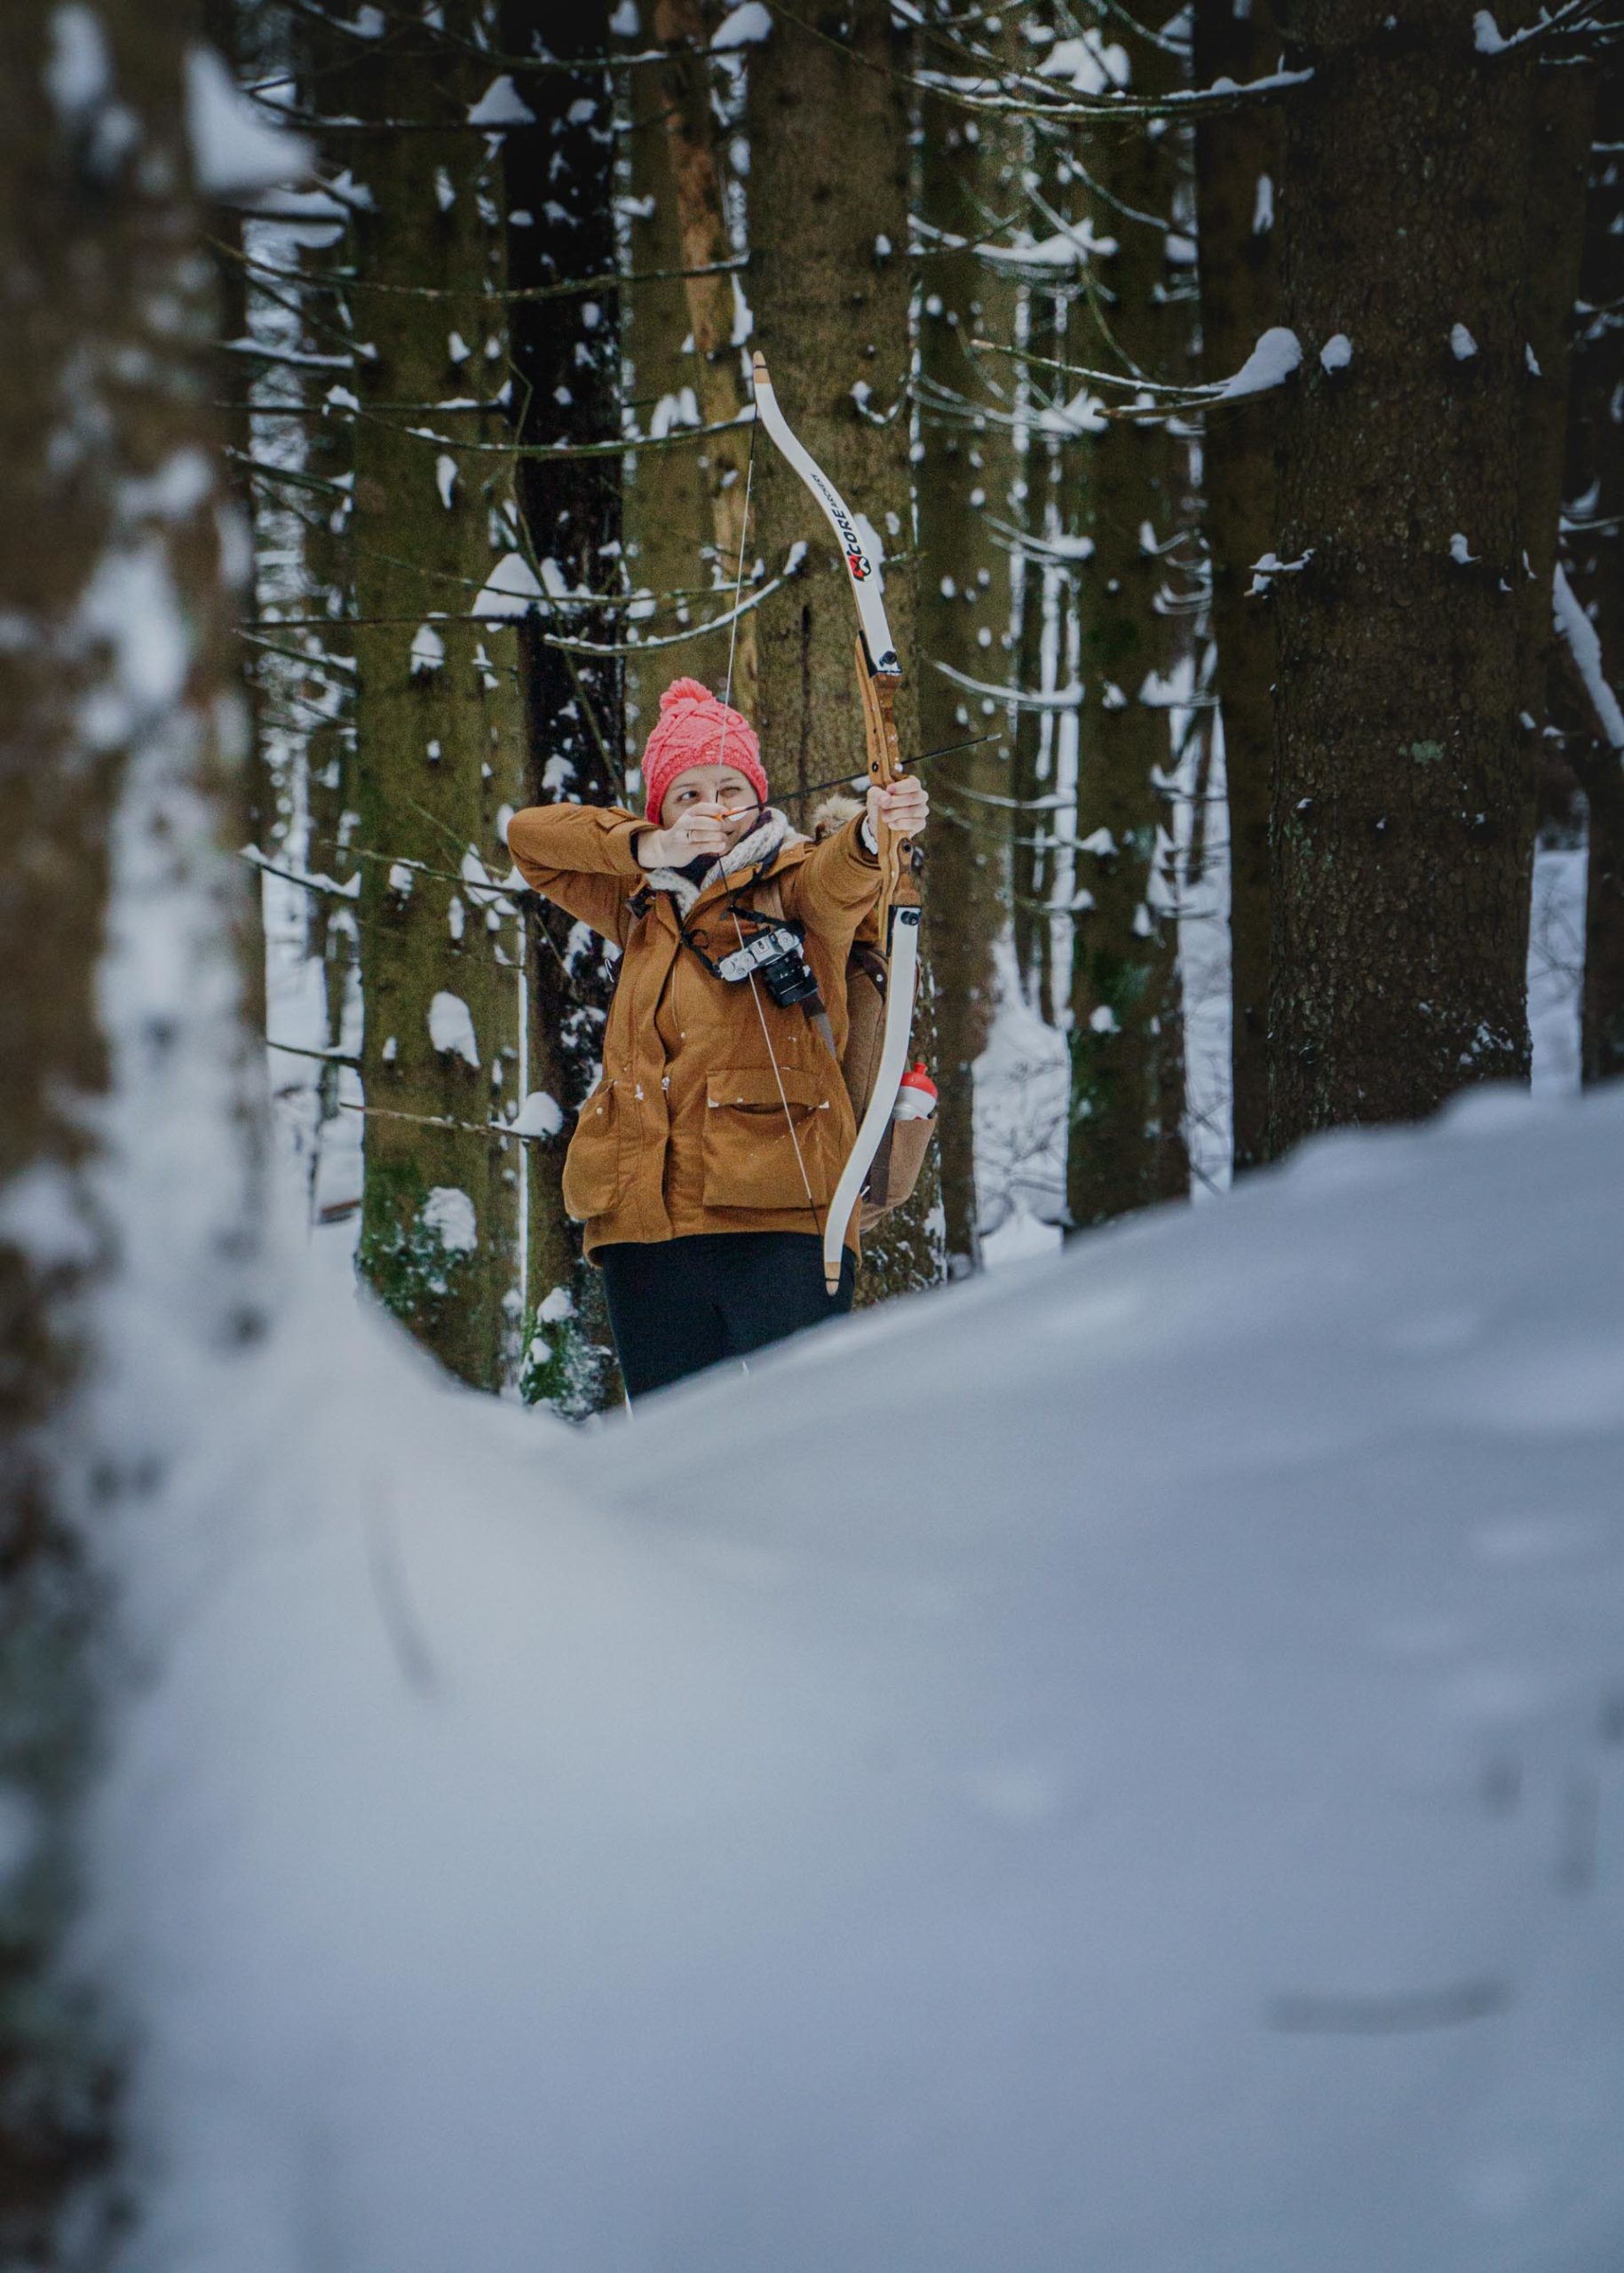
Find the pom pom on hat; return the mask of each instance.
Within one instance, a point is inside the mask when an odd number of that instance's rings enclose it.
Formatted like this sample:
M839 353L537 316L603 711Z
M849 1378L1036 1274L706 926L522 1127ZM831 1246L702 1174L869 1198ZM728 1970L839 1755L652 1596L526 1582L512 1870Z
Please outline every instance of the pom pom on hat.
M681 773L695 766L724 764L748 779L764 806L769 793L757 735L746 719L693 678L679 677L665 689L660 698L660 716L649 736L642 762L647 817L659 827L663 800L671 782Z
M682 677L673 681L661 693L659 699L659 708L662 716L678 703L706 703L718 701L703 684L691 677Z

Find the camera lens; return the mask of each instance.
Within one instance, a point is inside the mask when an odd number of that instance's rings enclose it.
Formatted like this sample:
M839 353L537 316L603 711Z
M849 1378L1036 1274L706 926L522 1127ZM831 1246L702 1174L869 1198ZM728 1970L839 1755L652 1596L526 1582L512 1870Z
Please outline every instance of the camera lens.
M759 974L774 1001L781 1007L794 1007L815 998L819 991L815 975L803 955L786 951L763 964Z

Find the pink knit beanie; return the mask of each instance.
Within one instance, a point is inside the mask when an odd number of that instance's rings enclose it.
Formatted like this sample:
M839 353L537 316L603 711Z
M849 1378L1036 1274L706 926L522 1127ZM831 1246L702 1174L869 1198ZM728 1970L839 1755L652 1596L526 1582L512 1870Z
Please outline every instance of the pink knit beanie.
M647 817L659 827L664 797L674 778L691 767L722 764L736 770L749 780L764 806L769 789L756 733L742 715L724 703L696 680L682 677L668 687L660 697L660 717L648 739L641 763Z

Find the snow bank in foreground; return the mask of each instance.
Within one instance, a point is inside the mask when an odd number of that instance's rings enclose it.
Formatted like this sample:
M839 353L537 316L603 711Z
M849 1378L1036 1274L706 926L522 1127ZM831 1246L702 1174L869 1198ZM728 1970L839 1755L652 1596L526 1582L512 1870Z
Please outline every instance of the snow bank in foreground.
M102 1824L99 1957L135 1998L155 2216L129 2262L165 2273L1601 2273L1624 2261L1624 1097L1546 1112L1490 1094L1429 1134L1335 1139L1205 1210L1159 1216L1030 1266L856 1323L585 1436L438 1387L393 1334L313 1308L289 1319L252 1396L201 1443L193 1485L123 1544L132 1627L154 1671L126 1712Z

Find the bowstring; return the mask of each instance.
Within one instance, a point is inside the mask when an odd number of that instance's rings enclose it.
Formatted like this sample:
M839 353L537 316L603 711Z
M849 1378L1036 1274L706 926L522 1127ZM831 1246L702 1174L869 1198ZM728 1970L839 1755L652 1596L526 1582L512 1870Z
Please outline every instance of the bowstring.
M717 764L723 765L732 712L732 695L744 566L747 553L755 448L760 420L758 408L751 424L748 452L741 539L733 597L724 698L725 718ZM823 1227L761 998L754 969L747 972L748 981L817 1236L821 1242ZM734 892L728 892L727 904L741 953L746 946ZM715 872L725 883L725 853L715 862Z

